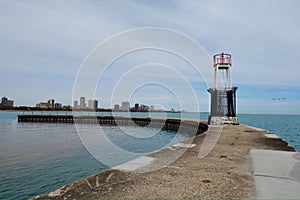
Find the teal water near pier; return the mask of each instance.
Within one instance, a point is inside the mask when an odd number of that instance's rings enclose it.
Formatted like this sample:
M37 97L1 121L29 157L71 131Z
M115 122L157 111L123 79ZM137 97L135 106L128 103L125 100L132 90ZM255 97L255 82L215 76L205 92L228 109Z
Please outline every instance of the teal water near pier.
M76 130L73 124L17 123L17 114L24 114L13 112L0 112L0 199L28 199L37 195L51 192L64 185L107 169L109 168L94 158L85 148L82 144ZM103 127L108 134L114 135L109 139L113 140L123 148L133 152L138 152L146 154L177 142L187 139L190 135L178 134L172 132L160 131L159 129L151 128L127 127L125 131L137 134L151 135L156 134L151 140L131 140L125 137L122 132L115 127ZM241 114L239 117L241 123L268 130L280 136L300 151L300 115L267 115ZM131 116L144 117L142 116L177 118L200 119L207 120L208 114L204 113L130 113ZM106 159L111 159L117 164L133 158L131 157L120 157L112 152L102 152L110 156ZM59 114L71 114L69 113L62 113L50 112L54 115ZM94 115L94 113L79 113L85 115ZM127 113L115 113L115 115L121 116ZM107 115L107 113L97 113L97 115ZM45 112L36 114L50 114ZM88 127L86 131L91 131Z

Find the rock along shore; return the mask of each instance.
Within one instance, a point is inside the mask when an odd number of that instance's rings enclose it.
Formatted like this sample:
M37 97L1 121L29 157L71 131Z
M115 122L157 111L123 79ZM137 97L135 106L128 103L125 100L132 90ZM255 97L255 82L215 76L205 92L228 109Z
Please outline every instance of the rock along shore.
M295 149L282 139L267 131L246 126L241 125L239 126L224 126L218 142L207 156L203 158L198 157L199 151L206 134L201 134L185 142L195 144L193 145L186 145L172 146L155 153L147 156L153 160L149 163L141 167L130 170L118 169L111 169L91 176L65 186L47 195L42 195L33 199L35 200L46 199L238 199L253 198L255 194L254 178L249 169L249 154L252 149L264 149L295 152ZM163 165L169 157L182 149L186 150L182 156L170 165ZM157 166L158 170L150 170L156 168Z

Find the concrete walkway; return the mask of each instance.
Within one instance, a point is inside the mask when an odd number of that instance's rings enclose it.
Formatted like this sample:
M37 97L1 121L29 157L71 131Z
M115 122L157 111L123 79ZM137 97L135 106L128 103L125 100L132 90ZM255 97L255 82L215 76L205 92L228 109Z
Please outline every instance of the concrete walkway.
M62 187L48 195L42 195L35 198L36 200L47 199L63 200L74 199L187 199L249 199L253 198L266 199L300 199L300 182L300 154L280 138L263 130L255 129L245 126L233 126L215 127L211 126L206 134L202 134L183 142L128 162L112 169L88 177ZM247 168L250 161L253 174L250 174Z
M279 151L269 150L253 149L250 151L251 167L254 176L255 192L255 199L300 199L300 152L295 152Z
M149 164L155 159L147 156L142 156L140 157L135 159L122 164L115 167L113 169L128 171L133 171L145 166L149 165Z
M204 139L204 142L203 142L199 151L198 157L201 158L203 158L207 156L212 150L216 144L218 140L221 135L223 127L224 126L209 126L209 128Z

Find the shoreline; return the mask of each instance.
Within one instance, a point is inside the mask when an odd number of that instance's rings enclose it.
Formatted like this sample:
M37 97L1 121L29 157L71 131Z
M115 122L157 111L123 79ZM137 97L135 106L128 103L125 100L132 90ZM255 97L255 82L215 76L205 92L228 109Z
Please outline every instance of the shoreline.
M251 198L255 195L254 179L248 169L249 161L249 157L251 149L258 149L279 150L285 152L298 152L290 145L281 138L277 137L266 137L273 134L263 129L257 129L244 125L237 126L224 126L222 133L217 143L210 153L202 159L198 158L199 149L207 133L198 135L188 141L195 146L177 147L173 145L152 154L145 156L148 161L136 168L129 169L123 168L110 169L64 186L61 188L47 195L41 195L32 199L82 199L98 198L105 199L138 199L143 198L160 199L187 198L191 199L208 198ZM178 152L184 150L184 154L170 165L165 165L166 160Z

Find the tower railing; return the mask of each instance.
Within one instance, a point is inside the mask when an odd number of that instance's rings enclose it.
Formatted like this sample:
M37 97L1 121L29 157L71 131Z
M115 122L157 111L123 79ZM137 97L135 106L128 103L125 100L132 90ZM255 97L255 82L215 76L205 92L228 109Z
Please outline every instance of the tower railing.
M232 62L231 57L231 55L230 54L220 53L222 54L218 54L214 55L214 66L216 67L218 65L230 65L230 67Z

